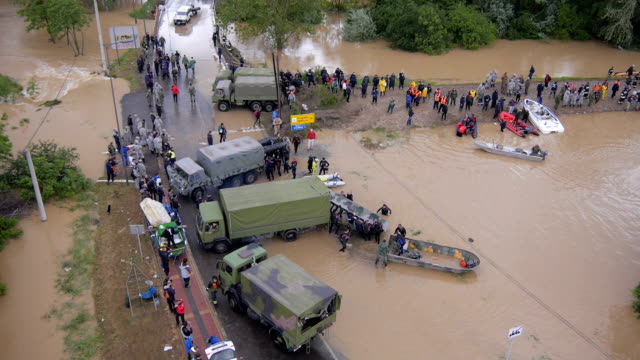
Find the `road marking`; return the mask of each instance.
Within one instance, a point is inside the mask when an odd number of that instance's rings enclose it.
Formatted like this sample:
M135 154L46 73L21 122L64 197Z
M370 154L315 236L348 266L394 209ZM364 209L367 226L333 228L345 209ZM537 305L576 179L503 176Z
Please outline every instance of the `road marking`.
M335 353L324 338L322 335L320 338L321 340L328 350L330 354L334 360L339 360L339 359Z

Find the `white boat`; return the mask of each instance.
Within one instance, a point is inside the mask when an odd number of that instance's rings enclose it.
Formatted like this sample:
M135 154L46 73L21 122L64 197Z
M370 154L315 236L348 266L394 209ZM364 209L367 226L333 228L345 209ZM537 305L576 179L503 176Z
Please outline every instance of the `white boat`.
M329 180L324 182L325 186L329 187L327 188L332 188L336 187L343 186L347 183L345 182L339 178L338 178L334 180Z
M474 141L476 147L490 153L500 155L527 160L536 161L540 162L545 160L547 153L543 151L535 155L532 154L532 151L528 151L518 148L498 144L490 143L478 140Z
M340 173L336 172L332 174L318 175L317 176L324 182L337 178L339 178L339 174Z
M529 120L542 134L555 133L561 133L565 130L559 119L557 117L549 108L530 99L524 99L524 105L529 114Z

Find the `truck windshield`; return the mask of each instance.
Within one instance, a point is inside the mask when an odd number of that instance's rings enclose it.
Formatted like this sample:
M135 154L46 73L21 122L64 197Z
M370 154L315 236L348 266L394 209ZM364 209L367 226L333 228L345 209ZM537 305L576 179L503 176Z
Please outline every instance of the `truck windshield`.
M187 14L187 12L177 12L177 15L180 16L186 16Z
M178 166L175 166L175 169L179 176L183 179L187 180L189 177L189 175L183 170Z

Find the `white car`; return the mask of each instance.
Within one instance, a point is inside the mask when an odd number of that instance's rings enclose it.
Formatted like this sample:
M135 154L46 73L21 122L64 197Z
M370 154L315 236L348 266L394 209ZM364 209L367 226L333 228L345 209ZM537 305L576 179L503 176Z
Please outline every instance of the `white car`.
M237 356L236 354L235 347L232 341L220 341L209 346L204 350L208 360L237 360Z
M176 14L174 18L174 24L177 25L181 25L179 24L185 25L190 21L192 16L196 14L197 12L193 6L183 6L179 7Z

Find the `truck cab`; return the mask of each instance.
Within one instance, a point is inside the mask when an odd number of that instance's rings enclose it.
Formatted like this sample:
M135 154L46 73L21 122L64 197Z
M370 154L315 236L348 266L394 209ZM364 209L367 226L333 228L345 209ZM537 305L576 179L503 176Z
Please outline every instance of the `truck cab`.
M219 111L224 112L229 110L232 102L231 95L233 85L231 80L220 80L216 85L213 97L213 102L218 104L217 106Z
M190 158L184 158L177 161L173 166L169 166L167 169L170 181L170 186L178 193L183 196L190 196L194 202L204 198L204 191L211 182L204 169L193 160Z
M222 210L218 201L212 201L208 202L204 202L199 205L199 211L197 215L197 227L198 239L203 247L212 249L218 253L224 253L228 251L231 244L226 232L226 228L224 216Z
M217 263L217 269L219 277L221 290L225 296L236 286L240 284L240 273L254 265L260 263L268 258L267 251L258 244L251 244L226 255L223 259Z

